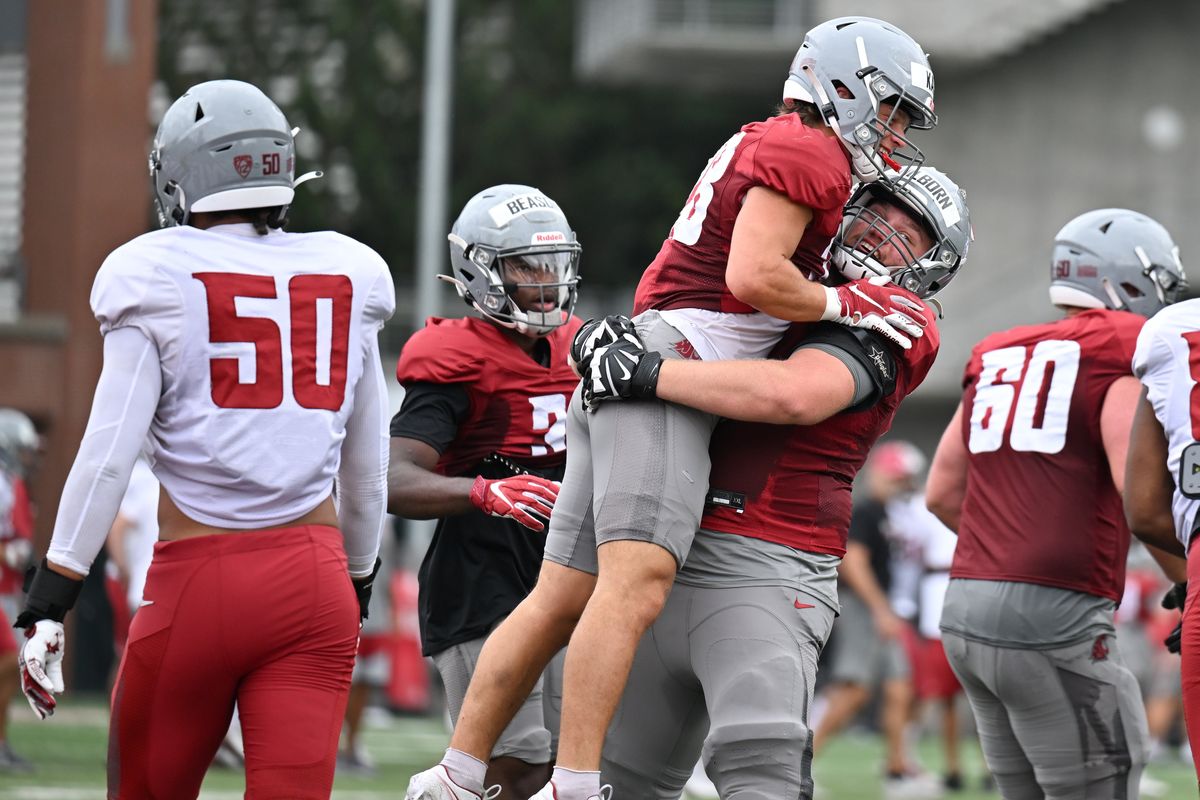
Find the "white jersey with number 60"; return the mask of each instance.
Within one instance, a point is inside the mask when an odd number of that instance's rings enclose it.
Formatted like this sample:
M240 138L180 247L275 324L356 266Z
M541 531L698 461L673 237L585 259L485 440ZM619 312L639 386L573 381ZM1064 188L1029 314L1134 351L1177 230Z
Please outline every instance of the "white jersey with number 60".
M356 387L380 327L395 308L394 286L385 262L370 248L335 232L258 234L247 223L203 230L185 225L144 234L114 251L103 264L94 282L90 303L104 333L123 327L136 327L158 348L163 389L148 441L153 470L174 502L187 516L206 524L244 529L277 526L312 510L332 489Z
M1133 362L1134 373L1146 387L1147 397L1168 439L1168 467L1175 483L1172 507L1177 537L1187 549L1200 504L1200 413L1200 300L1190 300L1164 308L1147 322L1139 335Z

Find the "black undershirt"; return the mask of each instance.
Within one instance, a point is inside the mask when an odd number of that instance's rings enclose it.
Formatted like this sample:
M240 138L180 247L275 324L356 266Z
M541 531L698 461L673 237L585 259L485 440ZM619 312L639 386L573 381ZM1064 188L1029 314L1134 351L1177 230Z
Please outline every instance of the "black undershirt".
M540 569L546 533L534 532L508 518L492 517L474 509L466 513L439 519L431 542L419 570L419 616L423 655L432 655L456 644L484 636L495 623L512 611L532 589ZM419 383L408 386L402 407L391 421L390 436L420 440L442 453L458 438L460 427L469 417L469 397L465 385ZM501 478L515 474L510 462L506 464L485 460L455 477ZM554 480L562 479L563 466L548 470L518 468Z

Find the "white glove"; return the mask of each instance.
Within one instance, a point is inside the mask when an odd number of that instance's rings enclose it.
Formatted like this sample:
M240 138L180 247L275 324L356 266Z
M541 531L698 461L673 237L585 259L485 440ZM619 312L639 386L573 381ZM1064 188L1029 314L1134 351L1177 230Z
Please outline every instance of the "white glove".
M922 337L925 321L921 314L922 308L919 302L906 296L903 290L892 284L888 276L878 276L833 287L824 287L827 295L826 308L821 319L852 327L860 327L873 330L906 350L912 348L912 339Z
M53 715L57 703L53 695L64 691L62 665L65 643L63 624L44 618L25 630L26 639L19 651L19 664L22 690L33 710L41 720Z

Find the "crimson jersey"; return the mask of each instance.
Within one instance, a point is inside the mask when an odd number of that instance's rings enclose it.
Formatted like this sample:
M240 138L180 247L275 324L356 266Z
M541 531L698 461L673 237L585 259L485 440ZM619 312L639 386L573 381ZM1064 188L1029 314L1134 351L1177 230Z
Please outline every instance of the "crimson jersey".
M460 384L468 391L469 413L459 426L460 434L441 455L436 471L448 476L459 476L493 453L538 469L565 463L567 404L579 380L567 363L568 349L582 321L574 317L544 338L550 347L549 367L540 365L510 341L496 325L477 318L429 319L423 329L413 334L404 347L397 366L397 377L402 386L414 383Z
M967 483L951 577L1024 582L1077 591L1119 601L1123 591L1126 558L1130 540L1120 497L1114 485L1100 430L1101 410L1108 390L1120 377L1132 375L1131 364L1138 334L1146 320L1129 312L1090 310L1053 323L1020 327L988 336L974 348L964 376L962 435L969 454Z
M814 214L791 259L808 275L823 274L826 252L841 222L843 206L849 198L851 179L849 158L837 138L803 124L796 114L791 113L746 125L717 151L700 177L658 255L644 273L635 295L634 314L649 310L686 308L749 314L756 310L733 297L724 281L734 223L749 188L761 185L811 209Z
M733 494L745 503L741 514L734 507L709 505L701 523L705 529L765 540L808 552L844 556L850 520L852 483L874 442L889 429L900 402L924 380L938 352L940 337L933 312L922 304L926 330L909 351L891 347L875 334L870 334L862 354L876 365L894 369L894 389L863 410L846 410L816 425L783 427L771 424L725 421L716 428L710 447L712 462L710 485L712 491ZM770 357L789 358L815 325L792 325Z

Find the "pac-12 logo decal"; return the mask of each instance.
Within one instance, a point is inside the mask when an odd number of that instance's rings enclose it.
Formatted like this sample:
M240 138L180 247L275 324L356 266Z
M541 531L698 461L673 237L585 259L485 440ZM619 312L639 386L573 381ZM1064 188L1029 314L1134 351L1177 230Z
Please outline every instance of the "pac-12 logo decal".
M233 160L233 164L235 169L241 178L245 179L249 174L253 165L253 159L251 155L236 155Z

